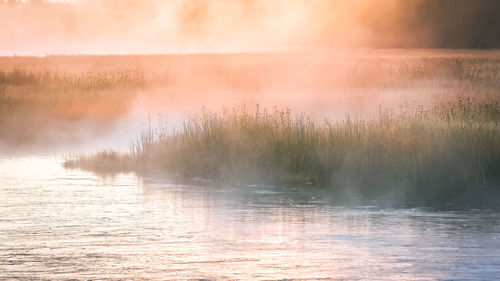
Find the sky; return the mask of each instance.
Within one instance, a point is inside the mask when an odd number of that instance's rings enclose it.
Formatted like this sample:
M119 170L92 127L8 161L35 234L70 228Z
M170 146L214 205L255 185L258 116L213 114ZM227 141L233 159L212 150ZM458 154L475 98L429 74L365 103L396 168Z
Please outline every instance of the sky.
M0 16L3 20L0 26L0 55L95 54L151 54L174 53L219 53L288 51L345 48L500 48L500 1L495 0L285 0L75 0L60 4L10 4L0 1Z

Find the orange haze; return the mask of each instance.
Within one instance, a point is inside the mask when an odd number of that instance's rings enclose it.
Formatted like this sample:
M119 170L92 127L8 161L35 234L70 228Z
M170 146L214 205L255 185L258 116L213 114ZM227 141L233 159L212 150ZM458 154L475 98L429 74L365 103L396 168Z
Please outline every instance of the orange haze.
M76 0L63 3L45 3L31 4L27 1L10 3L0 0L0 55L91 54L123 54L241 52L288 51L344 47L423 48L483 48L500 47L500 20L496 13L500 8L500 0L415 0L411 1L393 0L183 0L162 1L158 0Z

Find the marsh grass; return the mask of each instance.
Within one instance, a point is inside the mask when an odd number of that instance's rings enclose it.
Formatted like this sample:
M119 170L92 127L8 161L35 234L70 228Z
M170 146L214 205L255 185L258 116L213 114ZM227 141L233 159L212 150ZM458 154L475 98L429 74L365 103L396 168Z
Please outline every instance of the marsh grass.
M37 142L40 138L50 139L55 132L75 131L71 123L86 118L93 118L103 124L124 114L127 110L136 90L146 87L146 75L140 71L105 72L69 73L58 71L38 71L15 68L10 71L0 71L0 141L16 144Z
M461 55L457 53L441 53L437 55L397 56L390 52L379 56L312 56L308 54L258 54L171 56L51 56L44 58L0 58L0 142L9 145L58 142L60 134L71 139L76 121L91 120L101 124L109 124L126 114L135 102L142 102L147 106L164 103L172 108L184 107L191 110L204 104L210 107L216 107L242 101L252 101L275 105L309 104L318 99L323 108L340 108L362 104L369 96L390 100L393 94L410 90L411 98L418 98L420 103L434 103L435 95L450 96L463 95L478 96L488 93L498 93L500 77L500 60L497 53ZM290 97L289 93L298 91L300 98L296 100ZM107 131L97 127L88 129L95 131ZM200 101L200 105L192 103L195 98Z
M70 169L79 168L85 170L91 170L100 174L106 175L111 174L124 173L129 172L133 170L133 160L130 155L122 154L117 152L109 151L104 151L93 155L89 155L76 157L67 157L63 164L64 167Z
M38 71L15 68L11 71L0 71L0 84L5 85L13 85L17 86L28 85L36 85L42 87L58 87L62 89L70 88L72 89L95 90L102 90L119 87L144 87L146 84L146 78L144 72L140 70L126 70L118 72L98 72L72 73L60 71L54 71L44 70Z
M334 122L326 120L318 121L305 114L293 114L290 110L266 109L259 107L236 106L217 113L206 111L199 117L186 120L181 128L169 135L157 134L150 127L143 131L131 154L118 157L114 154L99 154L95 157L84 157L81 161L71 162L71 166L96 171L103 169L99 166L94 170L92 162L106 163L106 167L113 167L112 163L116 160L116 171L125 166L125 171L133 170L141 174L161 171L186 177L204 178L224 182L285 184L311 184L349 190L368 196L400 192L406 198L436 202L443 202L455 197L483 200L485 195L500 191L500 105L494 100L477 101L465 98L428 109L421 107L401 108L397 110L380 108L378 118L366 120L348 116L342 121Z

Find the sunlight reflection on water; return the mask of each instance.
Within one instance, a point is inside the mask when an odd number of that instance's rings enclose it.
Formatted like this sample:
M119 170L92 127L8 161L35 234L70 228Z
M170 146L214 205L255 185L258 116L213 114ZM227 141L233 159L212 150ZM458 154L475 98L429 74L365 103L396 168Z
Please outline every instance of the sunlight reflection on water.
M297 278L324 279L421 280L450 279L490 280L500 276L500 213L489 211L440 212L427 209L382 208L375 206L352 206L334 203L322 189L290 189L260 186L248 187L220 187L207 183L179 182L169 179L138 178L133 175L121 175L110 178L103 178L79 171L66 171L60 165L61 159L55 156L0 158L0 279L61 280L75 279L146 280L185 279L241 279L245 280Z

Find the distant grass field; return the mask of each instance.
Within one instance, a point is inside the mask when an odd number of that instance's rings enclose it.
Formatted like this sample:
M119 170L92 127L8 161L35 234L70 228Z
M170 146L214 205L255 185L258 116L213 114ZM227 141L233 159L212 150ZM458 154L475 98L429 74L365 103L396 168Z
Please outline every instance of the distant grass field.
M327 113L341 118L345 113L370 115L376 113L378 105L390 108L405 103L429 106L455 99L459 96L480 99L497 96L500 88L500 53L480 51L374 51L351 54L250 54L151 56L50 56L42 58L28 57L0 57L0 145L35 144L39 142L58 143L63 136L70 139L76 130L104 132L112 131L116 120L127 115L134 107L146 112L160 112L171 111L191 114L203 107L216 110L236 104L260 104L266 107L291 108L318 116ZM91 120L92 126L87 122L84 128L81 120Z
M0 71L0 140L9 143L33 143L49 134L72 130L71 126L73 122L86 118L94 118L103 122L108 121L125 113L129 105L132 89L145 87L144 77L139 73L124 72L106 73L83 73L79 74L49 71L32 71L20 69L14 69L10 71Z

